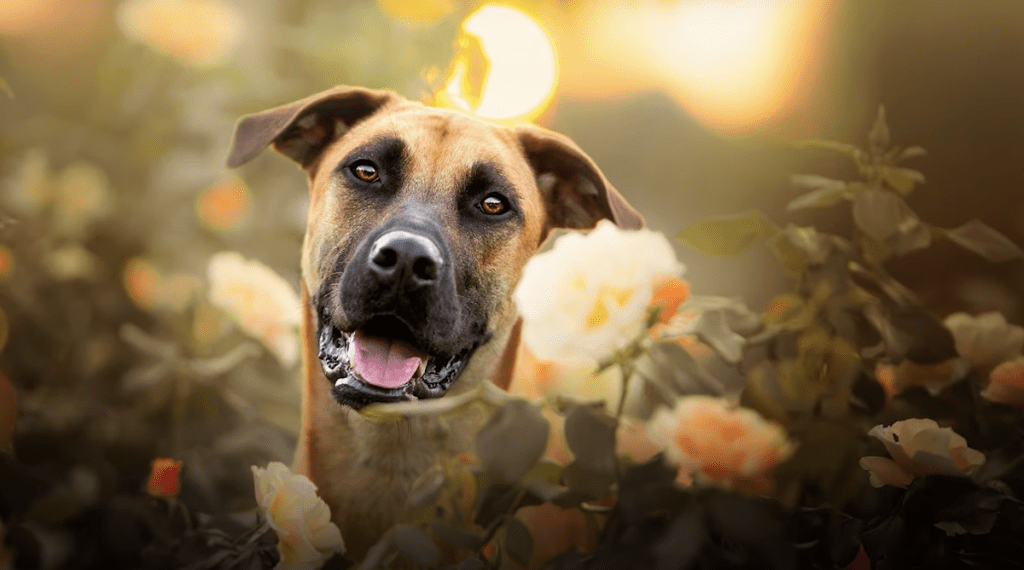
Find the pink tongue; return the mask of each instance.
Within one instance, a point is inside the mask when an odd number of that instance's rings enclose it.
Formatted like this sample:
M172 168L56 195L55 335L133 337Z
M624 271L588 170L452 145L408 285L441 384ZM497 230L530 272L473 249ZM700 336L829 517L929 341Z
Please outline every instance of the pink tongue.
M376 386L389 389L401 387L410 381L422 361L427 359L428 355L420 351L403 341L371 336L365 334L358 330L352 335L353 365L356 373L365 381Z

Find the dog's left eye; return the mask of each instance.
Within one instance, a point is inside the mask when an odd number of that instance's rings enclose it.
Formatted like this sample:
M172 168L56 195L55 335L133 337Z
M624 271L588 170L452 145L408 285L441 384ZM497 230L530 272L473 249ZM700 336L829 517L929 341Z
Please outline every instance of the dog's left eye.
M510 207L508 201L502 196L495 194L490 194L481 201L478 206L485 214L492 215L499 215L504 213L509 210Z
M379 173L377 167L369 161L361 161L352 165L350 169L355 177L365 182L375 182L379 177Z

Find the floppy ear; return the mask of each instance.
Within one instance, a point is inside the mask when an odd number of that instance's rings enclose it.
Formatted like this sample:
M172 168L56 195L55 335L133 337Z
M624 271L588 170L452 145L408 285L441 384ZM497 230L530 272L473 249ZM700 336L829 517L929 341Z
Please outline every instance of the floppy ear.
M399 96L390 92L353 87L339 86L291 103L240 118L236 124L233 139L227 161L228 167L236 167L252 159L272 142L278 151L307 168L325 147L359 121L371 115L390 102L399 100Z
M644 224L644 219L607 180L592 159L585 153L568 137L533 125L518 125L515 130L526 157L533 169L547 209L547 229L558 227L584 229L593 228L600 219L608 219L624 229L640 229Z

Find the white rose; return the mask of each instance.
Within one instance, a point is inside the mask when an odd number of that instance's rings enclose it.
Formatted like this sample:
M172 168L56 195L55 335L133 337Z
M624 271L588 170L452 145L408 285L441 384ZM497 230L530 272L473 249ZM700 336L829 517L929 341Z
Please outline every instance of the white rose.
M947 427L940 428L933 419L909 419L894 423L891 427L875 426L868 434L882 441L892 459L874 456L865 457L860 460L860 466L869 472L871 485L875 487L886 485L905 487L916 477L932 474L957 475L964 476L970 474L985 462L984 453L968 447L965 439Z
M252 467L257 502L279 539L278 545L280 560L274 570L311 570L319 568L335 553L344 553L345 547L339 528L331 521L330 509L317 494L317 487L305 476L292 473L288 467L279 462L272 462L265 468Z
M539 359L554 361L598 360L625 346L642 332L647 311L657 288L661 283L681 275L684 269L664 235L649 230L629 231L620 229L608 220L603 220L588 234L570 233L561 237L549 251L534 256L526 266L514 297L523 318L523 342Z
M981 368L992 367L1020 356L1024 345L1024 328L1009 324L1001 313L993 311L974 316L961 312L948 315L944 323L954 336L956 347L960 355L970 360L974 366Z
M210 283L209 299L212 303L225 311L245 333L259 340L286 365L294 364L298 358L299 348L297 328L300 322L300 299L288 283L271 269L258 261L247 261L238 252L220 252L211 257L208 266L208 276Z

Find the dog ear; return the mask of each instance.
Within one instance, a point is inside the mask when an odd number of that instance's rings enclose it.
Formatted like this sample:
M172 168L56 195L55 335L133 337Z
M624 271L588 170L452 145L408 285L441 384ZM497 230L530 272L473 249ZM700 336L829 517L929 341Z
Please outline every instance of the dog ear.
M518 125L514 130L533 169L548 212L547 229L558 227L581 229L593 228L600 219L608 219L624 229L640 229L644 224L644 219L607 180L592 159L585 153L568 137L533 125Z
M236 124L233 139L227 161L228 167L236 167L252 159L272 142L276 150L307 168L325 147L355 124L400 97L390 92L353 87L339 86L291 103L240 118Z

